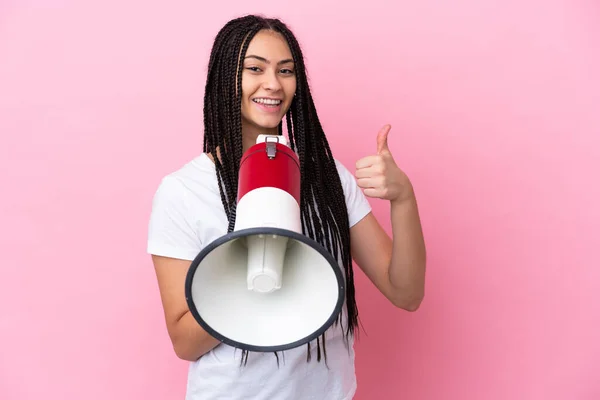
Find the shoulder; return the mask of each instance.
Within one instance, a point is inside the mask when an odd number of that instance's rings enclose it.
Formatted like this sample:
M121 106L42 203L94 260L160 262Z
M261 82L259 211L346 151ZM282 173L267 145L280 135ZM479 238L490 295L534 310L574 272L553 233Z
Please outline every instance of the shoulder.
M334 158L335 165L342 183L344 185L355 182L354 176L344 162L337 158Z
M160 179L154 197L154 201L168 201L173 203L178 203L182 205L197 195L213 189L213 183L216 187L216 177L214 173L214 166L205 154L201 154L185 163L177 169L169 172Z
M218 188L211 160L205 154L191 160L179 168L167 174L161 178L152 200L150 219L148 229L148 253L156 255L189 260L193 258L201 248L208 229L214 225L222 225L222 221L216 219L218 215L219 203Z
M355 168L350 169L347 164L335 157L334 160L339 177L346 196L350 196L355 195L355 192L359 191L362 195L362 192L358 186L355 176L353 172Z
M349 217L349 222L351 227L353 226L371 212L371 206L366 197L358 185L355 176L351 171L343 162L336 158L334 158L335 163L340 179L344 195Z

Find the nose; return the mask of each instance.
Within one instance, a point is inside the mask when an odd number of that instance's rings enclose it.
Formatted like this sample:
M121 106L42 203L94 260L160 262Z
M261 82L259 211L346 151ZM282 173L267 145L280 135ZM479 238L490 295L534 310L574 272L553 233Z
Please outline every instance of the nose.
M270 71L262 76L264 76L263 87L265 90L276 91L280 90L282 87L277 71L268 70Z

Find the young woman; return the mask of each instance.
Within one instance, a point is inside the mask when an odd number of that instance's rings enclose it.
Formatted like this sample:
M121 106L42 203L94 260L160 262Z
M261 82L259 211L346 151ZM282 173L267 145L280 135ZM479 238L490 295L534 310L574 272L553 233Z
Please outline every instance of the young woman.
M318 117L308 84L302 53L294 35L280 20L247 16L229 21L218 33L210 56L204 103L204 148L200 155L163 178L155 195L149 227L148 252L152 255L169 335L177 357L190 361L186 399L320 399L333 400L352 399L356 389L353 343L359 317L354 296L352 261L356 263L387 299L397 307L410 311L418 309L424 295L425 265L425 248L414 192L410 181L396 164L387 145L388 124L373 139L374 154L357 161L354 175L333 157ZM219 342L202 329L189 312L184 295L184 281L191 262L202 248L234 228L238 172L242 153L255 143L258 134L283 134L285 125L291 148L298 154L301 163L302 185L301 209L304 233L322 244L333 254L340 254L339 263L345 274L347 286L346 300L340 324L334 324L322 337L307 345L279 354L277 363L272 353L253 353L241 364L242 352ZM388 201L391 208L393 239L388 236L373 216L366 196Z

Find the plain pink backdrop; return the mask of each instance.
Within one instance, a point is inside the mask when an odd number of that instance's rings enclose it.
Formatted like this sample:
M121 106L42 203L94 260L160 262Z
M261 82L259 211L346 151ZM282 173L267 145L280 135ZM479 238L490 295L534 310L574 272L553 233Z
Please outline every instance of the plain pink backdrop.
M145 249L151 199L161 177L199 153L202 147L202 96L207 60L214 36L227 19L252 11L282 17L296 32L305 51L312 86L319 111L337 157L351 169L358 158L375 152L377 130L391 122L390 145L399 164L411 177L418 193L429 255L426 299L418 313L405 313L390 306L362 274L358 273L358 297L365 332L357 345L358 399L465 400L594 400L600 398L600 307L597 295L600 290L600 5L591 1L539 0L374 1L353 10L349 2L266 2L132 1L4 1L0 4L0 105L1 159L0 398L4 400L182 399L188 365L174 356L165 328L154 273ZM388 204L372 200L375 213L390 231Z

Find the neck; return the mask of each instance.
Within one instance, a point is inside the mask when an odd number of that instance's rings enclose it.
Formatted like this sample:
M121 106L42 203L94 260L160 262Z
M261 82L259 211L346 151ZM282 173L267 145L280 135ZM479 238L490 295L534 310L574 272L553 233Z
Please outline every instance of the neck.
M273 128L260 128L255 125L251 125L244 122L242 124L242 138L243 152L245 152L251 147L256 144L257 137L261 134L276 135L279 133L277 127Z
M257 137L261 134L276 135L279 133L277 127L273 128L261 128L254 125L250 125L243 121L242 126L242 138L243 154L251 147L256 144ZM220 149L216 148L217 157L221 160L220 153ZM208 153L209 158L214 162L214 154Z

